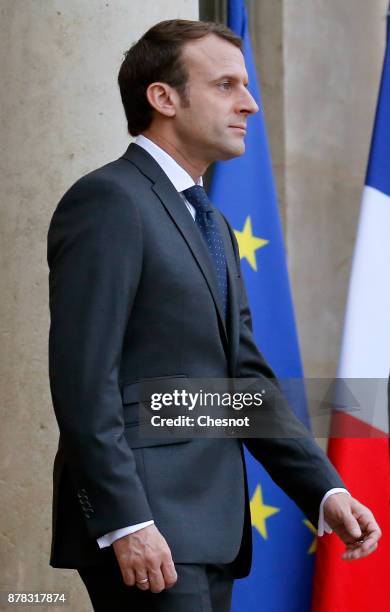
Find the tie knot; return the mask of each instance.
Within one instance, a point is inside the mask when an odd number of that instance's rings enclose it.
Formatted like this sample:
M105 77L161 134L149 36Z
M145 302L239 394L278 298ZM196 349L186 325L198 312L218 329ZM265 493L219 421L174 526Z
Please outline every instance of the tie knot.
M188 201L189 203L193 205L196 211L203 212L212 212L212 207L206 192L202 186L198 185L195 185L181 192Z

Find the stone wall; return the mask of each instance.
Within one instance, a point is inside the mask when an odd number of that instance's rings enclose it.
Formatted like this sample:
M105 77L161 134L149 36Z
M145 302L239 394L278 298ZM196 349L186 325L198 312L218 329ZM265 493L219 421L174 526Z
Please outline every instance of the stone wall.
M92 607L74 570L54 570L48 566L51 525L51 473L58 435L49 392L47 367L48 311L48 271L46 261L46 235L52 212L63 193L80 175L121 155L129 142L116 79L123 52L152 24L167 18L198 18L198 3L194 0L166 0L162 3L151 0L90 0L83 2L72 0L0 0L0 52L1 56L0 123L1 136L0 311L1 483L1 518L0 547L1 563L0 590L66 591L71 600L71 610L85 612Z

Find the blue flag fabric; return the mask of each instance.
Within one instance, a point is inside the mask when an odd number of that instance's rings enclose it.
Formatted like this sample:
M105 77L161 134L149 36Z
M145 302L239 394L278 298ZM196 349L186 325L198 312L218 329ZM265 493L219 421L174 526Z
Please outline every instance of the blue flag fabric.
M280 378L302 378L302 369L297 338L280 221L260 95L250 43L244 0L228 0L228 26L243 38L243 51L249 78L249 89L260 108L259 112L248 120L245 155L237 158L215 164L209 198L226 216L234 229L239 243L242 268L252 313L255 339L260 350ZM315 536L315 530L292 501L275 485L261 465L246 452L252 518L254 553L252 571L247 579L235 581L232 612L310 612ZM298 417L308 424L305 402L301 400L293 406Z

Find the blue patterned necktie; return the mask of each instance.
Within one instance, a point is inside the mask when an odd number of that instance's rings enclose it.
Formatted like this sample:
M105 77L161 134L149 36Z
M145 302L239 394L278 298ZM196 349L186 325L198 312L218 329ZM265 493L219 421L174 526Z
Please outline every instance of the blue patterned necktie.
M181 192L190 204L192 204L196 211L195 220L205 241L214 264L225 320L226 322L227 314L228 292L226 258L223 240L215 218L215 214L207 195L203 187L199 185L195 185Z

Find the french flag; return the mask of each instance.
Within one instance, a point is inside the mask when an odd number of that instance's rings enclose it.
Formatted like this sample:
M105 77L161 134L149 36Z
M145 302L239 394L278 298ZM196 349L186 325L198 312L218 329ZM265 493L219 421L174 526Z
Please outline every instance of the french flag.
M383 534L377 550L367 558L351 561L342 560L341 555L345 547L334 534L319 539L316 563L312 611L317 612L365 612L370 609L379 612L390 612L390 479L389 430L389 395L388 380L390 368L390 37L389 8L387 28L387 45L366 179L363 195L348 297L344 330L338 373L338 378L343 379L348 387L359 386L365 389L365 397L356 412L340 412L333 419L335 437L330 438L328 450L329 457L340 473L352 495L372 510Z

